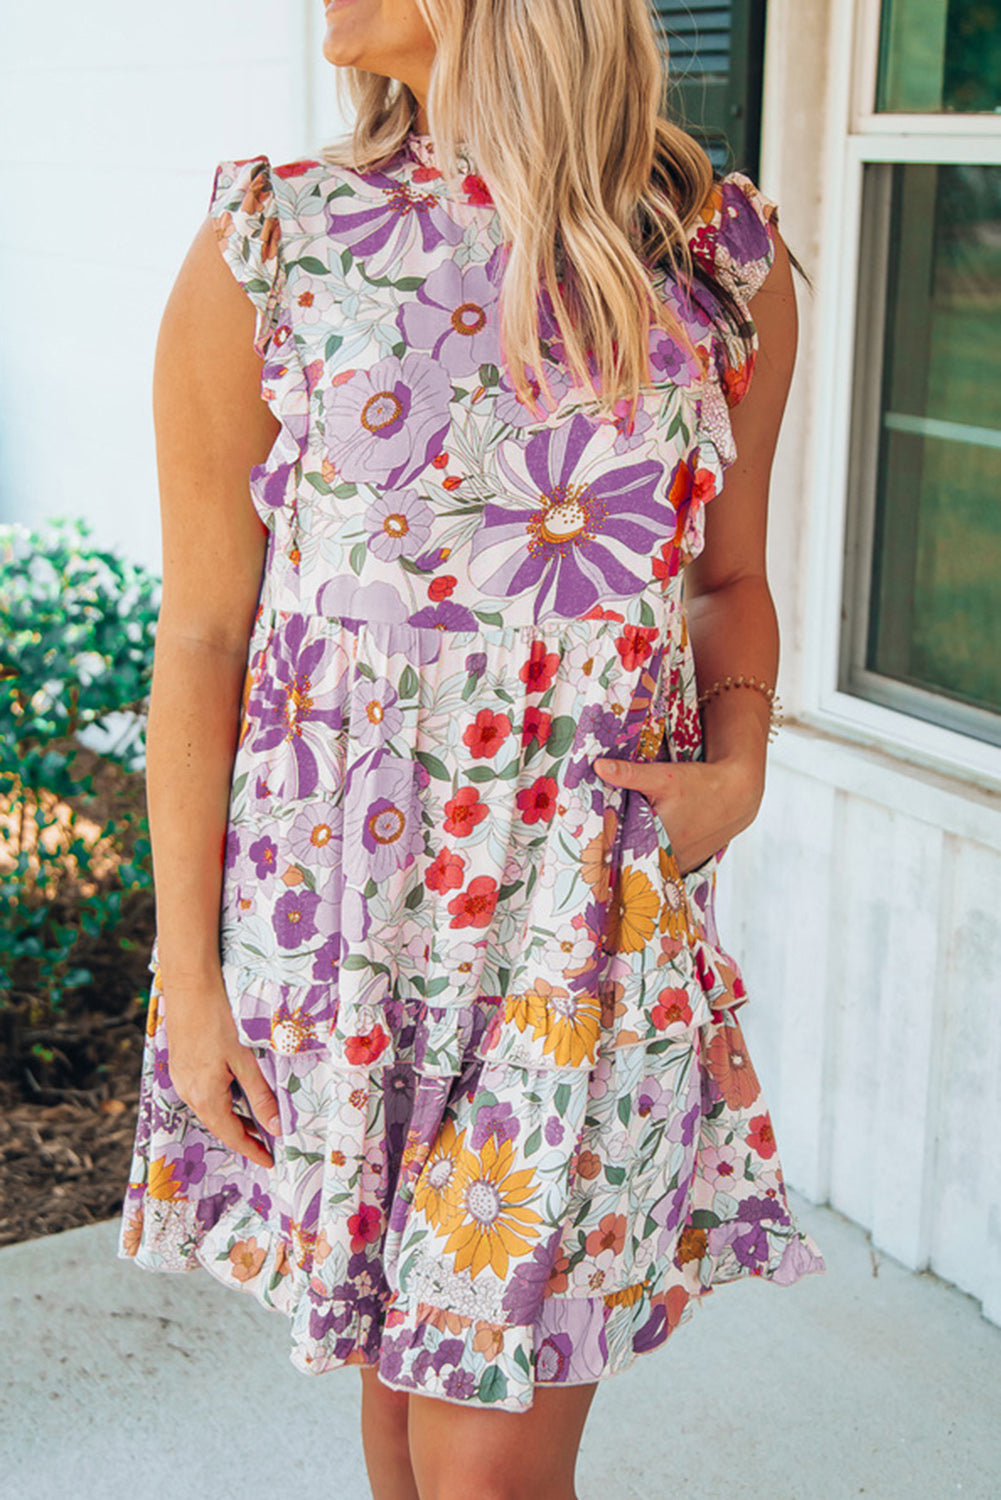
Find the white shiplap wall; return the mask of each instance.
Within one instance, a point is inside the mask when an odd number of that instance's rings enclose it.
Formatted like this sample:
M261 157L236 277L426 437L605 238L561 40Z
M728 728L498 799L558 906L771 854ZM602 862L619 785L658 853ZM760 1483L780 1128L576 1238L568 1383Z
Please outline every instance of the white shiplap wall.
M792 724L772 745L766 800L754 825L733 842L720 868L718 908L722 940L741 964L752 1000L743 1016L774 1116L789 1182L871 1228L877 1245L915 1267L929 1266L982 1300L987 1315L1001 1322L1001 1213L993 1153L1001 1132L1001 819L996 796ZM89 5L6 6L0 71L0 518L30 521L61 511L87 514L103 538L156 565L159 550L150 390L155 335L165 298L205 208L216 160L267 152L275 162L311 153L340 129L331 70L320 55L321 7L310 0L181 0L166 12L95 0ZM802 294L801 357L777 466L771 507L769 569L782 627L781 695L790 714L809 696L802 645L810 604L804 592L811 535L822 520L810 481L829 393L818 388L816 350L824 321L830 184L837 167L838 95L851 61L835 36L835 0L771 0L762 184L781 204L784 233L816 278L816 294Z
M826 340L852 321L843 272L846 167L860 70L872 70L879 15L876 0L769 0L762 186L780 204L783 233L813 277L812 292L799 283L801 353L775 467L769 519L769 572L782 630L781 696L791 720L771 745L766 796L755 823L734 841L720 866L718 910L722 940L741 963L752 1000L745 1012L748 1039L772 1107L788 1179L816 1201L829 1203L870 1229L875 1246L914 1268L929 1268L979 1299L988 1318L1001 1323L1001 1189L992 1158L1001 1123L1001 758L995 756L995 776L973 777L947 762L862 733L843 734L816 709L826 685L811 680L819 657L805 650L807 638L829 625L817 613L837 606L837 594L810 588L839 561L828 545L841 496L833 495L825 473L838 392L830 388Z

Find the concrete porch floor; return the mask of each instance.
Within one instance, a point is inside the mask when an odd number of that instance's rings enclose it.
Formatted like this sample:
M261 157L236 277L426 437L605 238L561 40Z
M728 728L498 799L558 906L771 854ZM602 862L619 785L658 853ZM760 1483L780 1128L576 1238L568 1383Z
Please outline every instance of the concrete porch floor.
M864 1232L837 1215L796 1200L796 1210L825 1253L829 1273L782 1289L751 1281L721 1288L667 1344L603 1386L592 1409L579 1466L579 1500L659 1500L696 1495L706 1500L842 1500L863 1494L873 1500L997 1500L1001 1495L1001 1330L984 1321L973 1301L929 1276L913 1274L872 1251ZM287 1320L220 1286L206 1271L174 1276L149 1273L115 1258L117 1220L0 1250L0 1497L86 1500L131 1494L146 1500L266 1500L291 1493L333 1500L369 1500L357 1430L359 1379L350 1369L309 1378L288 1363Z

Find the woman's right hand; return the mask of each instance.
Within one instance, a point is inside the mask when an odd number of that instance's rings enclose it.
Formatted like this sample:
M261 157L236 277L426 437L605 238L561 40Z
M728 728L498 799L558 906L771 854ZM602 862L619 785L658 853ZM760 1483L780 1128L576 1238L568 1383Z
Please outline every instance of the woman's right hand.
M273 1168L273 1155L233 1107L231 1080L237 1081L256 1119L274 1137L280 1129L277 1101L263 1075L253 1050L240 1041L221 976L216 979L172 985L162 1000L168 1043L168 1066L173 1089L221 1144L259 1165Z

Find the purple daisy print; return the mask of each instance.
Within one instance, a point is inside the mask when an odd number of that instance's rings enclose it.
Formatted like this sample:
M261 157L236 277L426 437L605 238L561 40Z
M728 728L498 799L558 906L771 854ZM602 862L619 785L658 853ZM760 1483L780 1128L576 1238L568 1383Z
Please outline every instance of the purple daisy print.
M470 569L476 584L495 597L511 597L533 590L535 619L550 611L565 618L580 617L603 597L629 597L643 589L647 580L650 552L675 529L675 512L654 497L663 480L663 465L655 459L608 465L609 428L578 414L567 424L535 434L526 444L505 443L497 450L498 465L504 472L508 503L487 503L472 547Z
M364 259L369 276L380 276L392 272L409 257L436 249L443 244L455 245L462 239L462 227L443 207L434 193L423 190L419 184L380 172L371 172L364 175L366 194L332 199L326 207L327 230L335 241L350 248L357 259Z
M361 678L356 682L352 696L351 718L352 734L361 744L376 745L391 738L399 732L403 724L403 713L398 704L398 695L395 688L383 677L372 680Z
M414 490L397 490L384 493L369 505L365 522L369 530L369 547L373 555L384 561L393 561L402 556L411 557L425 546L431 533L433 514L429 505Z
M308 802L299 809L288 831L288 841L291 852L298 863L308 869L329 869L338 864L342 856L342 845L339 834L342 814L334 805L328 802Z
M396 322L408 346L428 351L435 360L441 360L455 377L463 377L476 371L484 363L499 364L500 348L494 311L497 299L497 291L487 266L481 264L461 268L452 260L445 260L426 278L415 299L401 307Z
M390 354L369 369L357 369L346 381L325 391L323 401L327 455L344 480L379 485L384 491L403 487L419 474L439 451L450 422L452 383L446 370L423 355L411 353L401 359Z
M326 762L330 758L332 732L341 729L346 657L343 648L323 637L308 639L307 619L301 615L292 615L272 639L268 665L253 688L247 709L258 726L252 749L267 752L284 745L288 753L285 796L300 797L312 795L319 783L321 758Z
M345 846L352 851L352 876L356 862L363 879L371 878L379 882L412 864L423 844L421 825L421 805L416 785L414 763L378 753L366 766L363 772L349 780L348 806L345 818Z

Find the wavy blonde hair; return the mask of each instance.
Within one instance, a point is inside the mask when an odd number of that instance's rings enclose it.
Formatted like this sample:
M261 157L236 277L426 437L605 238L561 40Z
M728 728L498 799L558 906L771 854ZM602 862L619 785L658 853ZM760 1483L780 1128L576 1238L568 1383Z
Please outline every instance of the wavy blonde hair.
M714 183L712 164L697 142L662 113L667 85L666 44L646 0L415 0L436 45L426 106L437 164L447 177L460 174L460 153L465 148L498 210L508 251L499 298L501 351L513 385L521 398L535 408L532 374L551 400L537 326L540 289L548 291L571 377L591 390L598 413L612 415L623 398L634 412L642 388L652 384L649 360L649 326L663 327L690 349L687 332L658 293L651 271L665 261L682 285L691 285L693 267L687 236ZM363 171L375 169L398 151L415 124L418 102L407 84L362 69L338 68L338 86L356 112L352 134L321 149L325 161Z

